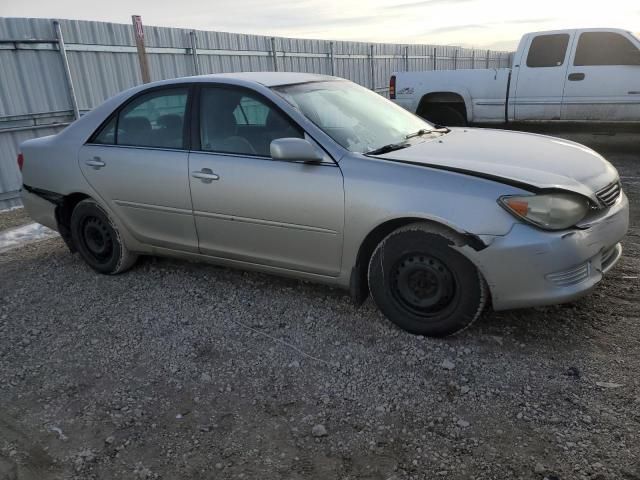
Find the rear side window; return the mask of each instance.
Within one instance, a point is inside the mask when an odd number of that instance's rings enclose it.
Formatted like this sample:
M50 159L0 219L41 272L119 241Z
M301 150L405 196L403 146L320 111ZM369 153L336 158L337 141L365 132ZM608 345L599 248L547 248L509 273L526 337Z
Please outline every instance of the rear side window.
M526 63L528 67L534 68L547 67L554 67L561 66L564 62L567 50L569 39L569 34L551 34L549 35L540 35L535 37L532 41L529 50Z
M142 95L128 104L101 129L93 138L92 143L116 145L163 148L184 148L184 123L188 92L188 88L176 88L167 90L157 91Z
M574 66L593 66L616 65L640 65L640 50L627 38L620 34L609 32L587 32L581 34L579 40L574 61Z

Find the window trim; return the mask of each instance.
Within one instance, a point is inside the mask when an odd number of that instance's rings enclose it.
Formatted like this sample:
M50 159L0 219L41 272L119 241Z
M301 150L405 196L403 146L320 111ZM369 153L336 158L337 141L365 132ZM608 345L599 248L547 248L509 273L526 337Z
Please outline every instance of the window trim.
M564 32L559 33L543 33L535 35L532 35L528 47L526 54L526 58L524 58L524 65L528 68L534 69L535 68L556 68L564 66L568 62L570 54L570 48L572 48L572 34ZM537 38L546 37L551 37L554 36L558 37L563 36L567 36L567 43L565 47L563 59L560 65L532 66L529 65L529 60L534 42Z
M148 88L141 91L130 97L122 103L112 112L105 119L93 132L84 144L96 146L160 150L179 151L190 151L190 138L189 134L190 128L190 123L192 118L191 111L193 104L194 83L176 83L169 85L161 85ZM117 142L117 133L120 113L130 104L143 96L160 91L167 90L174 90L177 89L187 90L187 97L183 124L182 143L183 143L181 148L134 145L119 145ZM115 143L109 144L95 143L95 139L110 122L115 116L115 133L114 137Z
M185 82L166 85L159 85L145 89L128 98L114 109L99 125L91 134L83 145L117 148L152 149L156 150L189 152L218 155L253 158L264 160L275 161L271 156L266 156L202 150L200 144L199 118L200 108L200 93L202 88L214 88L243 90L263 100L265 104L277 110L283 115L306 136L310 138L327 156L331 162L321 162L316 165L328 166L326 165L338 166L338 162L326 147L289 114L272 100L262 93L250 87L229 83L207 82ZM183 148L152 147L94 143L95 138L114 116L119 115L121 110L141 96L159 90L167 90L177 88L188 88L188 95L185 113L183 144ZM288 162L292 163L305 163L303 162Z

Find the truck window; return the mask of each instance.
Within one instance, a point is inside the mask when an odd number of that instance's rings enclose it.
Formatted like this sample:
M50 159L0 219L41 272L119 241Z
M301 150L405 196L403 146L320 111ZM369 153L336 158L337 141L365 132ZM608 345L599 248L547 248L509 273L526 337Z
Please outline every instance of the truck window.
M587 32L580 35L574 61L574 66L592 66L615 65L640 65L640 50L628 39L622 35L610 32Z
M526 63L528 67L534 68L545 67L554 67L561 66L564 62L569 40L569 34L552 34L548 35L540 35L535 37L532 41L529 50Z

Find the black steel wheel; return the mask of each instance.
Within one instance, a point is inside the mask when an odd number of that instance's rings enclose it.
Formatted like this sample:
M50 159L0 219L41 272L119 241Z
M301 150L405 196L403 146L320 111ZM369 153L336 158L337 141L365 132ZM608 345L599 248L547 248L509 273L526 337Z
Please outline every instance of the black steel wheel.
M87 264L100 273L113 274L125 271L135 263L137 256L129 251L124 244L118 231L103 208L92 199L87 199L78 203L72 212L71 221L71 233L73 241L78 251Z
M389 278L389 287L394 298L408 310L419 316L429 317L435 315L452 302L456 291L456 282L454 277L447 266L437 258L420 252L413 252L402 257L396 264Z
M392 322L412 333L434 336L450 335L466 328L479 317L485 305L487 295L485 282L476 267L467 258L454 248L461 240L443 227L426 223L416 223L401 228L388 235L375 250L370 260L368 274L370 291L375 302L381 310Z

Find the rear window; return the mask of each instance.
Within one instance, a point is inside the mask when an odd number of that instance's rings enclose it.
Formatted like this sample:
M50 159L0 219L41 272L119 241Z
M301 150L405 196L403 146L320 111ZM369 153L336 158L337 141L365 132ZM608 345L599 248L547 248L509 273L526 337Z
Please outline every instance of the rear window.
M574 62L574 66L592 66L615 65L640 65L640 50L627 38L620 34L609 32L587 32L581 34L576 51Z
M555 67L563 65L566 55L569 39L569 34L552 34L548 35L540 35L535 37L532 41L529 50L526 63L528 67L534 68L549 67Z
M184 147L184 121L187 102L188 88L171 88L164 90L154 91L140 95L128 104L94 135L91 142L96 144L179 149Z

